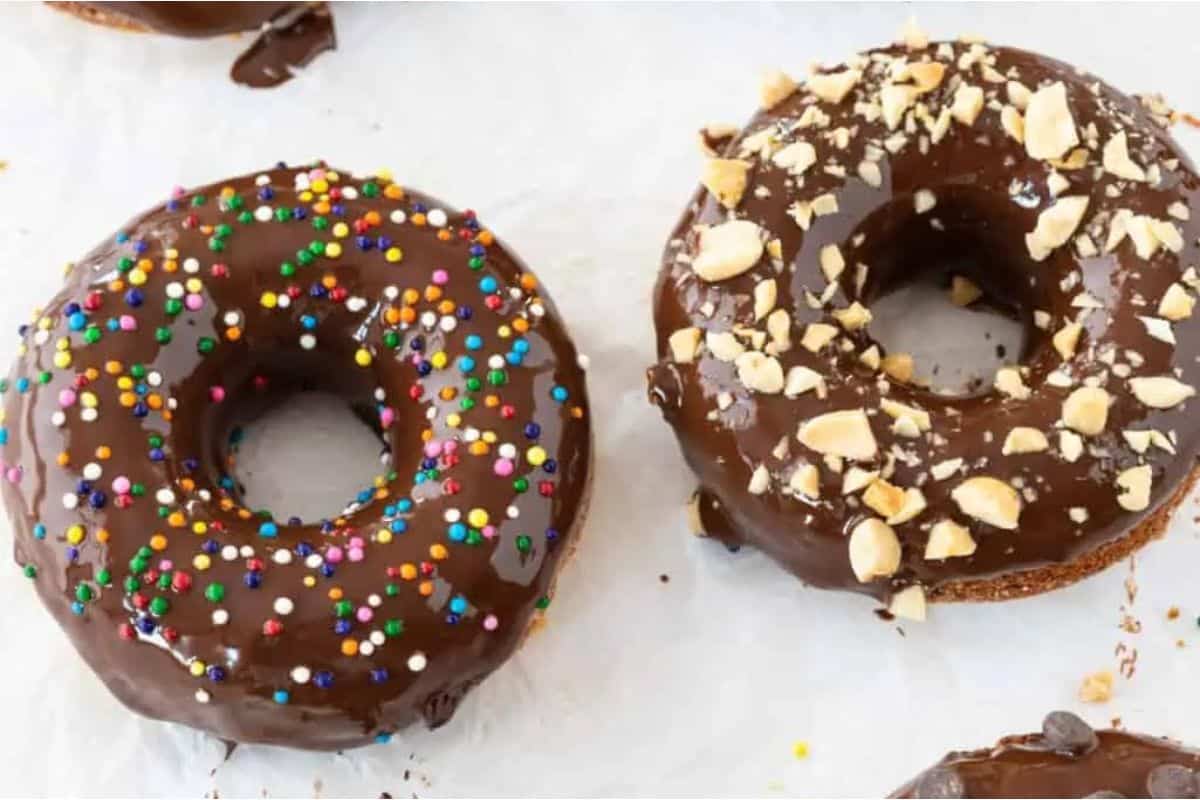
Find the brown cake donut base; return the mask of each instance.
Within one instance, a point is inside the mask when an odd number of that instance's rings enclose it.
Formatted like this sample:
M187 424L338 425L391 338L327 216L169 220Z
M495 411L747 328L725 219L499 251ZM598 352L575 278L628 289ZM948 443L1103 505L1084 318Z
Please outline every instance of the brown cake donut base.
M983 580L955 581L928 589L928 602L944 602L1001 601L1028 597L1070 585L1094 574L1129 556L1151 541L1164 535L1174 513L1187 497L1200 476L1200 466L1196 466L1189 474L1172 496L1138 526L1125 535L1065 564L1050 565ZM698 489L689 505L689 525L696 535L706 537L710 532L705 530L699 508L692 505L700 502L704 491ZM734 545L739 537L735 534L731 541L726 537L714 536Z
M148 27L125 15L90 5L86 3L67 0L48 0L47 5L90 23L127 31L143 33L150 32Z

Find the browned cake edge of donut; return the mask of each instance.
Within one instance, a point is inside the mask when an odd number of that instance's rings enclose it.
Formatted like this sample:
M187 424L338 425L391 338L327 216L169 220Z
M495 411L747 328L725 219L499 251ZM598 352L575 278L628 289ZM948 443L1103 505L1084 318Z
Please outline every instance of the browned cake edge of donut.
M1042 567L983 580L956 581L930 588L928 599L935 602L998 601L1027 597L1067 586L1094 574L1129 556L1151 541L1164 535L1175 511L1189 495L1200 475L1200 467L1195 467L1181 483L1173 495L1139 525L1123 536L1082 555L1070 562Z
M115 11L104 9L82 2L75 2L71 0L46 0L46 5L76 17L90 23L131 32L145 33L150 32L150 28L128 16Z

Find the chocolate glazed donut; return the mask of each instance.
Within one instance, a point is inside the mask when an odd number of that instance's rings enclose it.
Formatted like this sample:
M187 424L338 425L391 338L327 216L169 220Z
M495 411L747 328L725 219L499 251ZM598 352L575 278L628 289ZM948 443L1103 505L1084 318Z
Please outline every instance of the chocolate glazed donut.
M95 23L137 31L150 31L188 38L205 38L248 31L259 31L260 35L237 60L231 69L231 77L236 82L256 88L272 87L288 81L295 70L306 66L321 53L336 48L336 39L330 9L325 2L63 2L55 1L48 4Z
M449 719L462 695L513 654L533 619L548 603L557 568L571 549L586 506L590 472L590 430L581 360L538 281L469 211L461 213L379 176L356 179L328 168L279 169L183 193L138 218L69 269L64 289L21 330L21 354L3 390L3 497L14 525L16 558L78 651L119 699L142 714L195 726L230 740L332 750L383 740L418 718L435 727ZM231 432L290 393L310 389L337 393L371 421L390 451L390 465L335 516L318 522L285 521L245 507L232 463ZM313 489L320 476L295 475L295 492Z
M1046 591L1100 569L1160 533L1191 482L1200 429L1189 400L1200 377L1200 333L1193 313L1200 251L1194 214L1200 191L1194 167L1165 131L1172 115L1159 100L1131 98L1067 64L1018 50L970 42L930 43L915 32L903 44L862 54L840 67L818 71L801 87L780 72L764 80L761 110L745 128L709 127L702 138L709 151L703 182L667 246L654 300L659 362L649 371L650 397L676 432L686 459L699 478L698 527L729 545L753 544L810 584L871 594L905 616L923 618L926 600L1003 599ZM952 268L959 302L983 295L1024 321L1025 351L980 392L953 396L914 382L911 356L889 352L870 335L872 301L927 271Z
M898 790L891 797L912 798L1020 798L1047 797L1070 798L1195 798L1200 790L1196 772L1200 767L1200 752L1166 740L1114 730L1093 731L1082 719L1066 711L1054 711L1045 718L1041 733L1004 737L992 748L952 753Z

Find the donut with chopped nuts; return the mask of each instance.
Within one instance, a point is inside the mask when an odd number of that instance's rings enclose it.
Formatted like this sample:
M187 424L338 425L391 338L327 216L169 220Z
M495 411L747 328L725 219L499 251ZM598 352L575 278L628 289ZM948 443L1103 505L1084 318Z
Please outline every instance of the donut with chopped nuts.
M1097 731L1071 712L1055 711L1045 717L1041 732L1004 737L992 748L950 753L935 766L917 776L890 796L901 798L1005 798L1034 797L1080 798L1184 798L1200 796L1200 752L1169 740L1110 729Z
M648 372L650 396L674 430L700 485L693 507L694 528L733 547L748 544L763 550L810 585L871 594L900 616L922 618L928 601L1005 599L1051 590L1101 569L1161 533L1191 483L1200 437L1193 396L1200 381L1200 323L1193 311L1200 284L1200 178L1167 130L1174 116L1160 99L1127 96L1084 71L1044 56L973 40L934 42L911 30L904 40L795 80L776 70L762 80L757 114L743 129L714 125L703 130L701 184L667 245L653 300L659 361ZM962 305L984 296L1022 320L1027 344L980 392L937 393L915 379L912 355L888 350L871 336L872 303L932 266L963 259L951 296Z

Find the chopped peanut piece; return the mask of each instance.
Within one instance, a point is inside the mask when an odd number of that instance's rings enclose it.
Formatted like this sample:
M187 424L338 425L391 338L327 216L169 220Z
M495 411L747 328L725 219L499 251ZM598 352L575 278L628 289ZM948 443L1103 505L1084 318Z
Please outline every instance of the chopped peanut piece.
M765 110L770 110L787 98L798 88L797 82L783 72L777 69L773 69L764 74L760 83L759 92L760 107Z
M898 592L892 597L887 610L895 617L918 622L926 621L927 609L926 595L922 586L913 585L905 588Z
M1020 496L1009 484L992 477L982 476L967 479L958 485L951 493L952 498L964 514L996 527L1007 530L1014 530L1018 527L1021 504Z
M1063 402L1061 416L1062 422L1069 428L1086 436L1096 436L1103 432L1106 426L1109 403L1109 393L1102 388L1085 386L1074 390Z
M1026 245L1031 257L1036 261L1044 261L1053 250L1066 243L1072 236L1082 220L1089 203L1088 196L1068 196L1058 198L1055 204L1040 213L1034 230L1026 236Z
M848 545L851 568L859 582L866 583L881 577L890 577L898 569L901 555L901 548L899 540L892 528L877 518L868 518L857 524L851 532Z
M840 72L823 74L815 74L810 76L806 83L807 88L820 99L829 103L839 104L854 87L862 76L860 70L848 69Z
M1132 391L1137 399L1144 405L1152 408L1161 409L1172 408L1195 394L1195 389L1189 385L1181 382L1170 376L1132 378L1129 382Z
M737 357L735 361L739 380L747 389L765 394L777 394L782 392L785 384L782 366L777 359L757 351L748 351Z
M761 229L757 224L746 220L736 220L703 229L699 237L699 251L692 263L693 270L703 281L714 282L724 280L744 273L758 262L763 252Z
M1118 504L1124 509L1130 511L1140 511L1145 509L1149 506L1152 481L1152 469L1150 465L1140 465L1123 471L1116 477L1116 484L1120 492L1117 497Z
M914 373L914 362L912 356L906 352L886 355L880 363L881 368L888 376L901 383L907 383L911 381Z
M712 158L706 161L702 175L702 183L718 200L726 208L735 208L740 202L747 184L747 172L751 164L743 160Z
M699 349L702 331L696 327L690 327L677 330L669 336L668 343L671 350L673 360L677 363L684 364L692 363Z
M1015 427L1007 435L1002 447L1002 455L1023 454L1042 452L1049 449L1049 443L1047 437L1038 429L1030 427Z
M925 548L924 558L929 560L968 556L975 552L977 545L970 533L969 529L949 519L943 519L934 524L930 531L930 535Z
M983 294L982 290L973 282L965 277L956 275L952 277L950 293L951 302L956 306L967 307L979 299Z
M879 451L868 419L862 408L821 414L806 421L800 425L797 435L798 440L807 447L821 454L834 455L858 461L872 460Z
M1071 112L1067 102L1065 85L1060 81L1035 91L1029 98L1025 114L1025 144L1028 155L1036 159L1059 159L1080 142Z
M806 464L795 471L790 480L789 485L793 493L815 500L819 498L819 470L815 465Z
M1129 155L1126 132L1122 131L1109 139L1102 150L1103 166L1106 171L1125 179L1136 181L1143 181L1147 178L1145 170L1134 162Z

